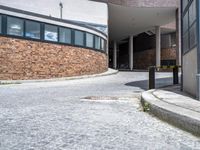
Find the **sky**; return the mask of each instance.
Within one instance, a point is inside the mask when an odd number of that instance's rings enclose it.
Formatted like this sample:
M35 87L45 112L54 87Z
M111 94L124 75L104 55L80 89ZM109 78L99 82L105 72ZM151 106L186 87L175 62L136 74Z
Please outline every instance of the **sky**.
M41 14L45 15L59 18L60 16L60 8L59 3L62 2L63 4L63 19L75 20L76 21L81 21L98 24L107 25L108 19L108 11L107 4L103 3L95 2L88 0L0 0L0 5L8 6L10 7L24 10Z

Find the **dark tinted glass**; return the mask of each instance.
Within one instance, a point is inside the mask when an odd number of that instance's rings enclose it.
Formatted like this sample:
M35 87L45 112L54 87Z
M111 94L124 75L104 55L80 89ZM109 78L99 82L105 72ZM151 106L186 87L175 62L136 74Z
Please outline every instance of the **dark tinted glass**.
M45 25L44 39L48 41L58 41L58 27L51 25Z
M26 29L25 36L30 38L39 39L40 39L40 23L39 23L32 21L26 21Z
M7 17L7 33L8 35L23 36L24 32L24 23L22 19L20 19L12 17Z

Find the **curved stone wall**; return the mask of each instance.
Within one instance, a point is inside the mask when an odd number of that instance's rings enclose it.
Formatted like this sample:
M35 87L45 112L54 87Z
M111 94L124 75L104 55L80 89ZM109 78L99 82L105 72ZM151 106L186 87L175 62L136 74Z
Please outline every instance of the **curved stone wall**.
M16 80L39 79L44 79L64 77L74 76L95 74L104 72L108 70L107 61L107 54L89 49L57 44L47 43L21 39L17 39L8 37L0 37L0 80Z

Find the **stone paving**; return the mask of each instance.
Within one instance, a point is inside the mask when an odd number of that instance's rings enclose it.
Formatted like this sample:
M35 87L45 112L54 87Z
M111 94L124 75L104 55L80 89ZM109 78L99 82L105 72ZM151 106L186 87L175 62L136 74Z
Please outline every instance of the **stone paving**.
M152 116L140 110L138 95L147 88L147 81L148 74L143 72L121 72L116 75L78 80L41 83L30 83L15 85L0 85L0 150L51 150L106 150L110 149L119 150L154 150L158 149L163 150L165 149L170 150L196 150L200 149L200 138L194 136L188 133L163 122ZM157 82L159 86L172 82L170 78L160 79ZM172 74L167 73L157 74L157 77L168 77ZM84 99L87 97L95 97L94 100ZM106 99L107 96L112 99ZM97 99L103 96L103 98Z

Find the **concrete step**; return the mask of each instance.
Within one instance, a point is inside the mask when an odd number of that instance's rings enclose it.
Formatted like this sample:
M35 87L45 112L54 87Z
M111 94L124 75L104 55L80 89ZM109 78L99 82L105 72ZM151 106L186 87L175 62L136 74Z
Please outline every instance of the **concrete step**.
M167 87L169 88L155 90L157 89L147 91L142 93L141 100L142 105L145 111L151 113L162 120L167 122L180 128L190 132L195 135L200 136L200 102L196 100L188 95L182 92L176 87Z

